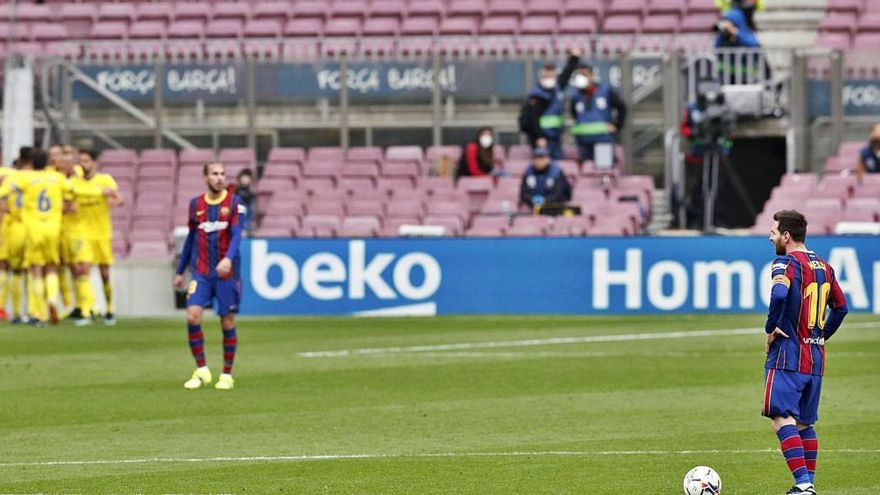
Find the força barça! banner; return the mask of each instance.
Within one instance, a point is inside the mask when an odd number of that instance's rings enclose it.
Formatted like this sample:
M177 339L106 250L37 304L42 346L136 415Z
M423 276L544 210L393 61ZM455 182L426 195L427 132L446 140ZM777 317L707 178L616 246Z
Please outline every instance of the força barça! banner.
M253 315L423 315L446 314L579 314L765 312L769 301L771 264L775 256L767 238L633 238L493 239L358 239L308 240L250 239L242 244L243 296L242 313ZM808 245L833 266L852 311L880 313L880 241L870 237L808 237Z

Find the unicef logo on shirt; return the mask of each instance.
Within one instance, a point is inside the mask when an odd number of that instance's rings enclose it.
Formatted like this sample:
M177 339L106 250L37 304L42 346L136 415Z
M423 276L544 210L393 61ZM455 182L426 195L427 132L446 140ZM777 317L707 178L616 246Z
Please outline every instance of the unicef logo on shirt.
M596 100L596 107L600 110L604 110L608 107L607 100L605 97L597 97Z

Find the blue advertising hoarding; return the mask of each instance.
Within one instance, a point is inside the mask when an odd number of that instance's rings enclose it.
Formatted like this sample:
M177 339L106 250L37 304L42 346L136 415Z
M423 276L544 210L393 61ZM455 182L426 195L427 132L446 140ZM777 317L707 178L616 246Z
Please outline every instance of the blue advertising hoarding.
M769 303L770 265L774 258L771 244L764 238L573 238L551 239L428 239L248 240L242 244L243 314L255 315L577 314L763 312ZM819 237L808 239L810 247L832 264L852 310L880 313L880 244L875 237Z
M843 97L844 114L850 116L861 116L880 115L880 80L844 80ZM829 80L812 80L808 82L809 96L808 100L809 108L810 117L828 116L831 114L831 86Z

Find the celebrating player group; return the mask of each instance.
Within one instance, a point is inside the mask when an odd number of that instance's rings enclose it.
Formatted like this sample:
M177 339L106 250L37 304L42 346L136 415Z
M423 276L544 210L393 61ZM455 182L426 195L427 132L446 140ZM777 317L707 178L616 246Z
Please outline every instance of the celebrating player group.
M110 175L97 172L93 152L55 145L50 148L48 154L43 150L24 147L12 168L0 168L0 212L4 213L0 233L0 318L40 326L59 321L59 296L64 307L72 309L69 315L80 326L91 324L96 300L91 284L91 266L99 266L104 289L105 307L104 322L109 325L115 324L110 268L113 264L111 208L123 204L115 181ZM7 294L12 297L12 316L5 312ZM22 295L24 286L27 292L27 309L23 305Z

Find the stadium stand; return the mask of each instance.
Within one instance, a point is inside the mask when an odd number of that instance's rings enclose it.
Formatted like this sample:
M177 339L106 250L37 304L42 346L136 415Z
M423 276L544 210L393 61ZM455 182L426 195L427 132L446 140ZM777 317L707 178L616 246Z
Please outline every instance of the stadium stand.
M547 236L632 235L639 232L650 218L655 184L650 176L621 175L616 169L609 174L611 182L601 180L590 164L565 159L560 162L574 187L573 203L581 207L584 215L569 217L537 217L519 206L520 178L528 159L508 158L500 167L510 176L493 179L476 177L462 178L456 185L450 177L430 175L436 157L442 154L456 155L458 147L392 146L384 149L377 147L354 147L345 152L338 147L274 148L269 153L258 183L258 237L397 237L401 225L439 225L447 228L447 235L488 236ZM99 158L100 169L115 176L126 199L125 206L114 210L114 250L117 255L143 258L167 256L172 245L172 228L185 225L189 199L203 192L202 165L216 157L212 149L185 150L149 149L137 153L132 150L105 150ZM216 158L227 164L229 182L243 168L257 169L257 161L252 148L221 148ZM508 149L497 148L496 156L522 157L528 151L516 144Z

